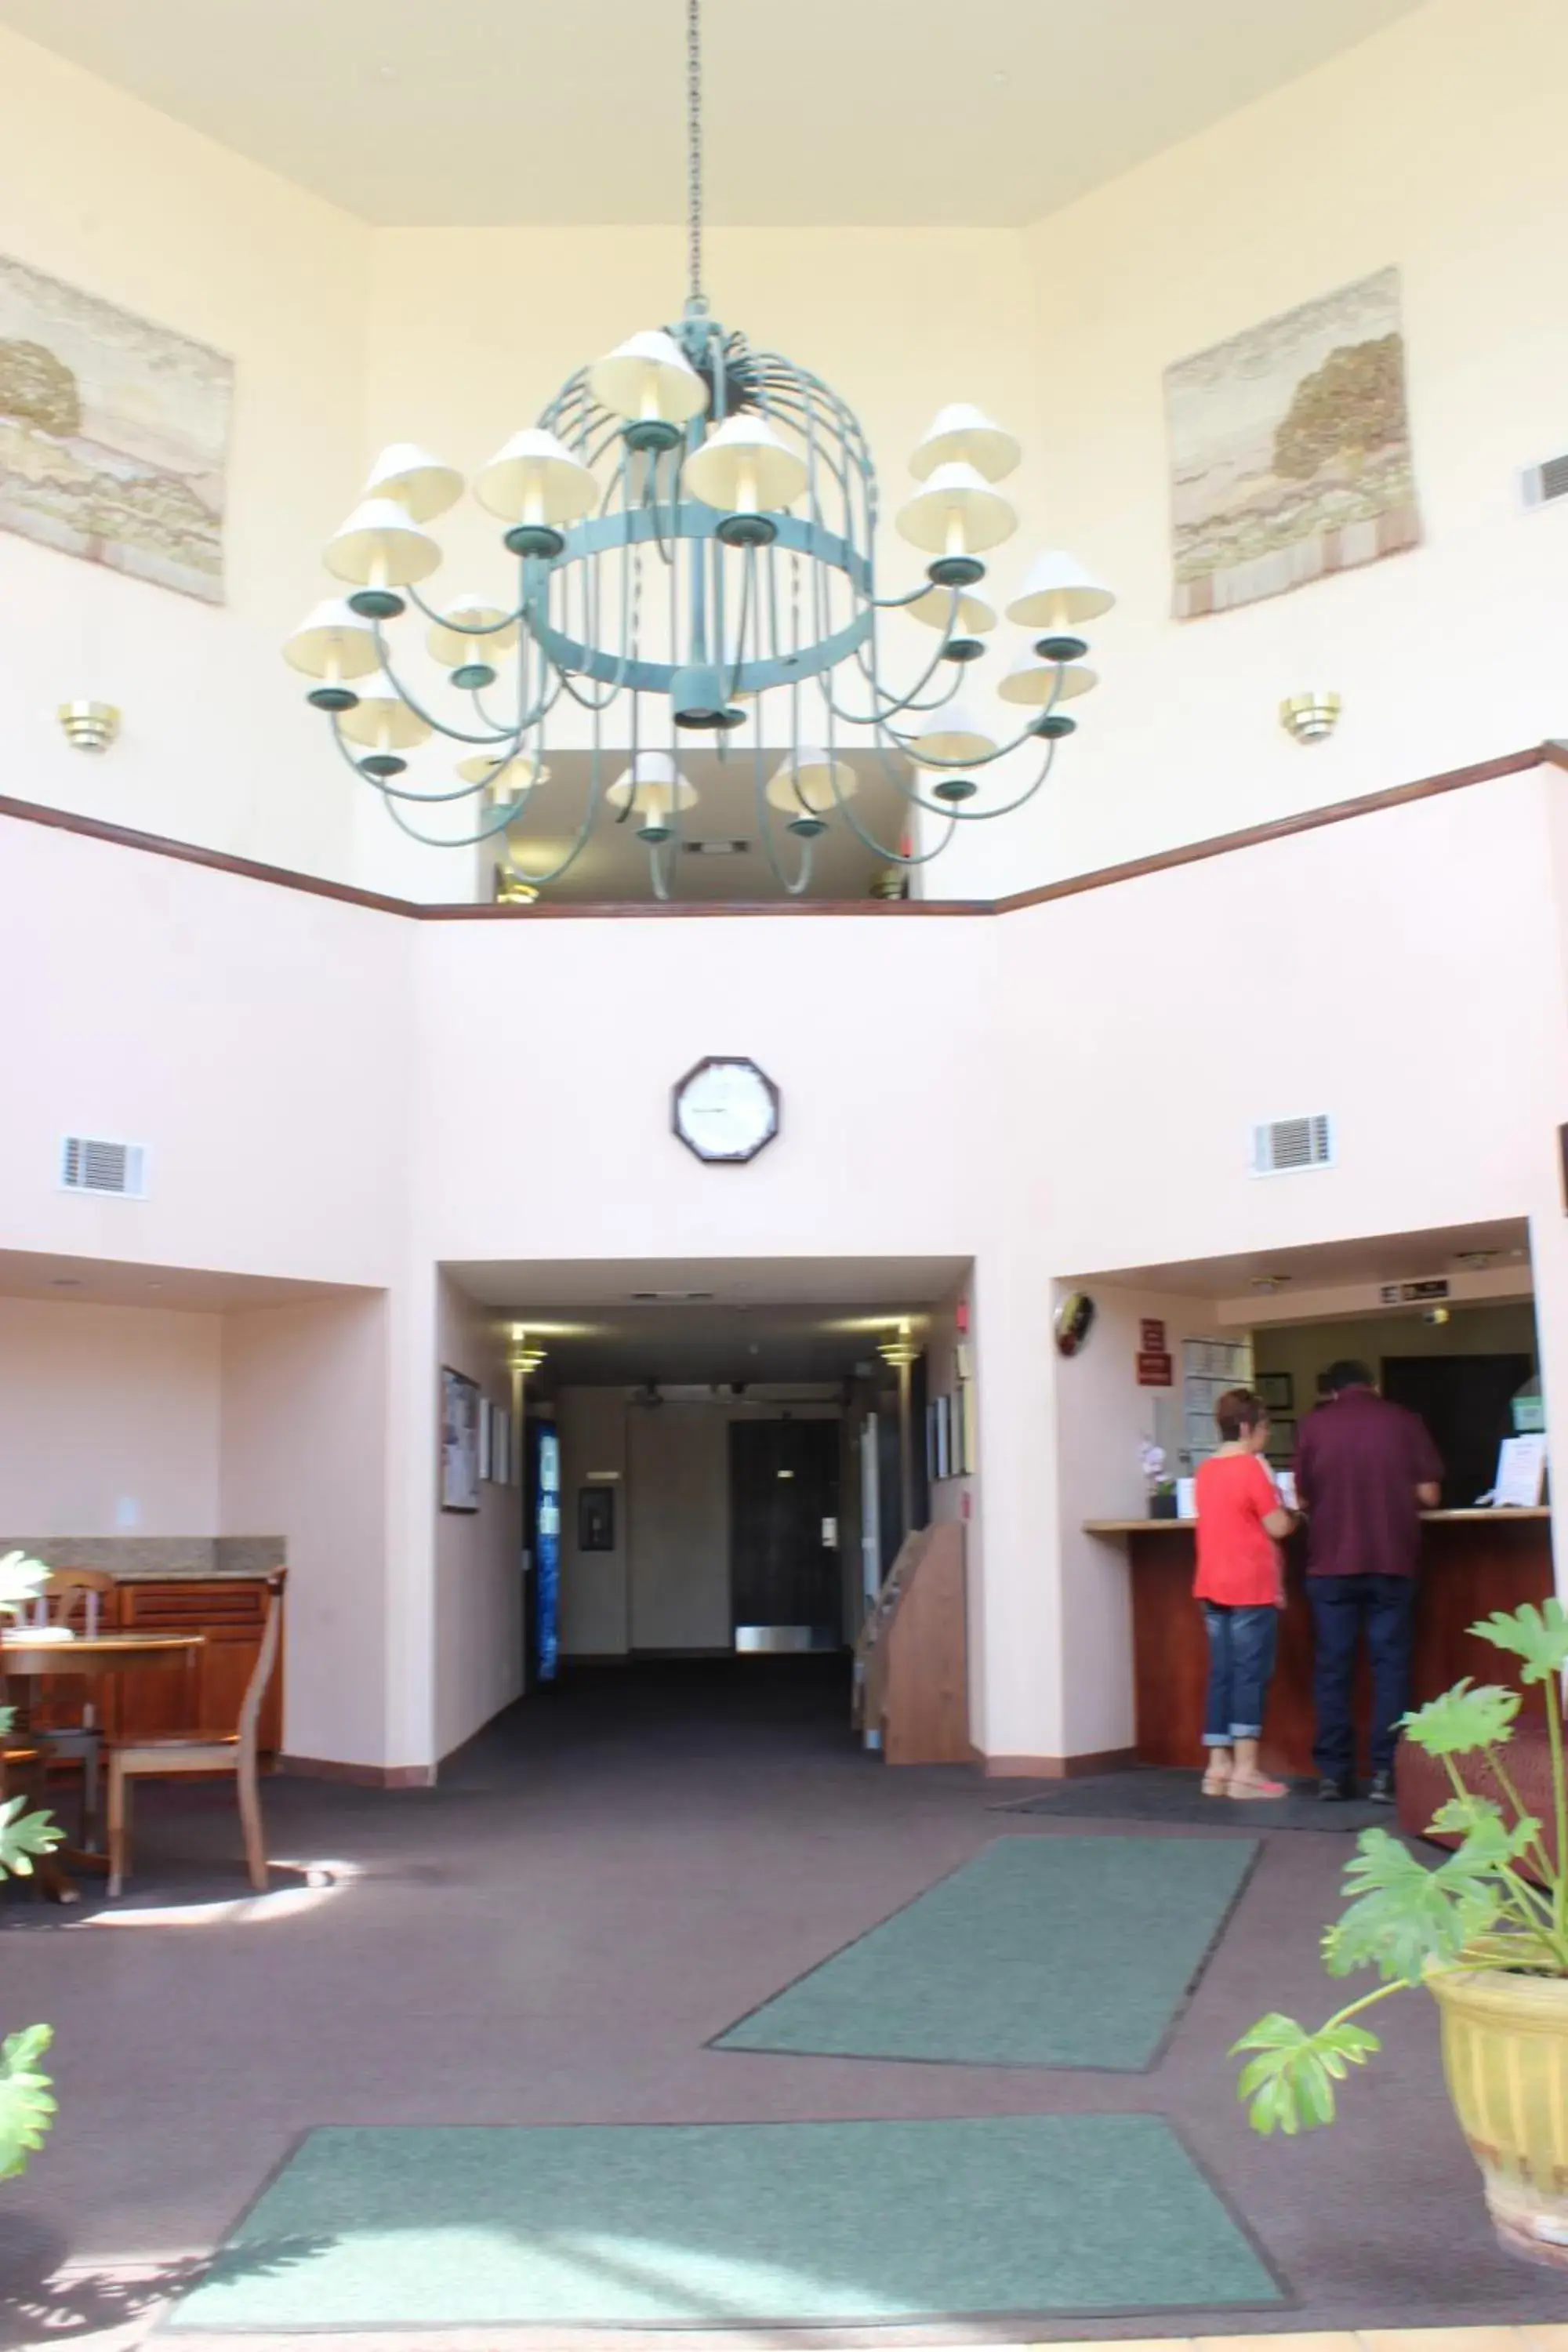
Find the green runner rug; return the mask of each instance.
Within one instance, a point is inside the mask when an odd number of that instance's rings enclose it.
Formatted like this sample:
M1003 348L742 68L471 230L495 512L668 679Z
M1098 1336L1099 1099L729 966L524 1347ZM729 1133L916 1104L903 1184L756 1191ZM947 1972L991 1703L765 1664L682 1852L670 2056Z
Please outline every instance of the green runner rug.
M310 2134L235 2232L209 2273L163 2325L174 2331L483 2326L734 2327L768 2323L797 2326L1276 2305L1283 2298L1266 2267L1163 2121L1148 2116L921 2121L558 2128L324 2129Z
M1254 1838L1006 1837L769 2000L718 2037L721 2049L1006 2065L1074 2066L1135 2073L1150 2065L1221 1929L1258 1849Z

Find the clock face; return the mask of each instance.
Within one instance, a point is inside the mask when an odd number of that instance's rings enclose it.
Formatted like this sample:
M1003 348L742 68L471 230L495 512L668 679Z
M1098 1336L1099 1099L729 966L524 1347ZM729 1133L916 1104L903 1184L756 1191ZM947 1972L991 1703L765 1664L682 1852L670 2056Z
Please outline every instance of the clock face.
M780 1098L775 1086L754 1063L746 1058L713 1056L702 1060L676 1085L673 1097L674 1132L698 1158L709 1163L742 1162L753 1159L780 1130Z

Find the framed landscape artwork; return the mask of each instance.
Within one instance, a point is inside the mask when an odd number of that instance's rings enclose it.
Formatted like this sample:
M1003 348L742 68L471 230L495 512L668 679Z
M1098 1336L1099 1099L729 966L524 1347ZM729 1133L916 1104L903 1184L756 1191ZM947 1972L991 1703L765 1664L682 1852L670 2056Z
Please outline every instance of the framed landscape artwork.
M1398 270L1391 268L1265 321L1166 370L1164 384L1170 456L1176 618L1193 618L1234 608L1414 547L1421 536L1407 411Z
M479 1450L480 1391L477 1382L458 1372L444 1366L441 1372L440 1507L445 1511L477 1512L479 1507Z
M224 600L223 544L225 478L234 385L234 363L217 352L0 255L0 527L79 557L211 603Z

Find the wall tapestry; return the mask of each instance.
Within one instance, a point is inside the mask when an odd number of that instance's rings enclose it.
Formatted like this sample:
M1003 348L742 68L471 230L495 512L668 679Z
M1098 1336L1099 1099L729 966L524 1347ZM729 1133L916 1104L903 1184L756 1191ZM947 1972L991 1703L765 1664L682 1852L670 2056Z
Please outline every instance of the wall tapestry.
M211 350L0 256L0 527L113 569L216 604L223 600L224 477L233 391L233 362Z
M1391 268L1261 324L1166 370L1164 383L1171 458L1175 617L1195 617L1247 604L1415 546L1421 539L1406 406L1398 270Z

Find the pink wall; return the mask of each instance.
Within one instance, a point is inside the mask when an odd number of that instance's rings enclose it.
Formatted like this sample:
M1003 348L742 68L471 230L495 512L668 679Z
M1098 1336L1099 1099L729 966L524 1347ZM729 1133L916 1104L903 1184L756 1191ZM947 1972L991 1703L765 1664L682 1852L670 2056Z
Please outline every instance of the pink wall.
M1531 1220L1547 1394L1568 1393L1568 1251L1555 1145L1568 1042L1563 969L1564 778L1544 769L996 919L419 923L14 824L0 824L0 974L28 1010L15 1039L9 1149L0 1165L0 1245L373 1284L386 1290L386 1388L355 1358L386 1469L381 1537L369 1501L357 1525L384 1558L385 1715L356 1717L353 1744L418 1766L458 1743L516 1687L514 1553L500 1496L476 1526L435 1512L435 1371L458 1354L504 1399L499 1345L437 1281L444 1259L898 1255L972 1257L986 1519L976 1740L994 1753L1040 1756L1116 1744L1117 1683L1079 1672L1063 1622L1074 1582L1058 1530L1079 1513L1052 1442L1063 1411L1048 1319L1057 1279L1195 1257L1525 1214ZM750 1168L702 1168L668 1134L669 1083L703 1053L752 1054L784 1089L782 1139ZM57 1139L68 1125L147 1141L153 1197L142 1203L75 1200L55 1188ZM1259 1181L1247 1172L1253 1120L1315 1109L1336 1117L1341 1160L1328 1173ZM1240 984L1254 1013L1242 1035L1226 1035L1211 1010L1219 983ZM324 1675L317 1752L330 1752L332 1695ZM281 1523L256 1492L245 1533Z
M0 1242L10 1248L381 1285L394 1273L406 1206L396 1169L405 1150L412 925L361 908L19 823L5 822L0 886L0 989L26 1013L8 1036L6 1150L0 1157ZM59 1139L68 1131L139 1141L149 1146L149 1198L137 1202L75 1197L58 1190Z
M285 1747L291 1756L376 1766L385 1759L388 1615L386 1449L386 1301L371 1296L232 1313L222 1319L221 1533L282 1532L288 1556Z
M217 1532L220 1391L219 1319L208 1314L0 1297L0 1527L39 1536L205 1536Z

